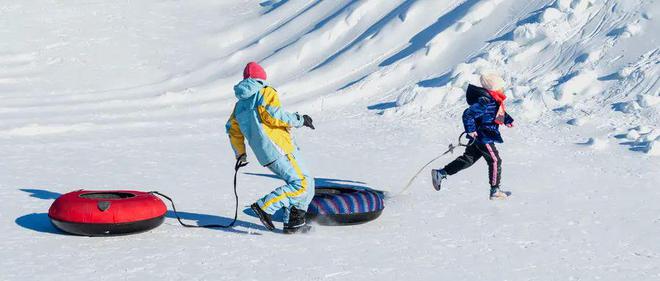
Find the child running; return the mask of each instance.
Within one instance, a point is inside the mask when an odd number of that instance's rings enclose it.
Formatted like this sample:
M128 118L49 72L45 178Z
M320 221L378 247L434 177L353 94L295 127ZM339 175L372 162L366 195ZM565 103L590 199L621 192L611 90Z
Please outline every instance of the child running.
M483 74L480 80L483 87L479 87L469 84L466 93L466 99L469 106L463 113L462 118L465 131L472 144L468 146L463 154L440 170L432 169L432 178L433 186L438 192L441 188L441 182L449 175L453 175L464 169L468 168L482 157L486 160L489 168L488 180L490 187L490 200L499 199L505 199L512 193L500 190L501 172L502 161L495 143L504 143L499 130L499 126L504 125L510 128L513 127L513 119L505 110L504 101L506 97L504 93L505 83L501 77L495 74Z

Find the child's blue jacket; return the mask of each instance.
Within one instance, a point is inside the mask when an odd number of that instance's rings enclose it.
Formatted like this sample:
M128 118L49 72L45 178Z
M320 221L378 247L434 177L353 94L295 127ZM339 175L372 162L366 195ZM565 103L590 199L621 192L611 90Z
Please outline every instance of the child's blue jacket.
M499 107L497 103L491 96L487 89L475 86L470 84L467 89L466 94L466 100L470 107L465 110L462 117L463 122L466 133L477 132L477 141L483 144L495 143L502 143L503 140L499 131L499 125L495 123L495 117ZM515 120L506 112L504 123L506 124L510 124Z

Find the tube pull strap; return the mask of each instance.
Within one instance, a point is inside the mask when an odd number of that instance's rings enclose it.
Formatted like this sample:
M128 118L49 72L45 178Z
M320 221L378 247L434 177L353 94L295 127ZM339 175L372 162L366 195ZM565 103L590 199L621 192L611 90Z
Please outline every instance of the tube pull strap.
M237 175L240 168L246 166L248 162L241 163L238 159L235 165L235 172L233 182L234 193L235 199L235 212L234 217L231 223L227 225L215 224L197 225L193 225L184 223L178 214L173 200L168 196L157 191L150 191L149 193L157 195L163 197L171 203L172 209L176 218L181 225L185 227L194 228L230 228L234 226L237 221L238 209L239 202L238 198L237 189Z

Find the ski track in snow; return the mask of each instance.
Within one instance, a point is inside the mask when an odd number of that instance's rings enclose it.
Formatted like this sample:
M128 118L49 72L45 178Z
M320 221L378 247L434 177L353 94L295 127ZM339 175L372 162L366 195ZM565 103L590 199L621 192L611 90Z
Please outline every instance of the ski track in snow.
M0 3L0 79L0 198L6 200L0 213L0 280L257 280L262 278L308 280L648 280L660 279L660 247L655 239L660 233L660 196L659 59L657 36L658 1L574 0L473 0L321 1L303 0L208 2L171 1ZM288 110L312 114L318 130L294 130L307 164L320 184L364 185L389 193L382 217L364 225L337 227L316 226L310 235L287 236L266 231L255 218L241 211L237 228L230 230L185 229L179 226L170 214L164 225L148 233L110 238L76 237L62 234L49 223L46 210L59 194L82 188L158 190L173 196L187 221L198 223L225 222L233 210L231 188L233 157L223 127L234 102L232 87L240 78L243 65L250 60L262 62ZM486 168L483 162L451 178L441 192L433 191L426 169L407 193L396 195L423 162L443 152L462 130L463 90L468 83L477 83L479 71L498 70L510 84L508 109L517 120L515 129L502 128L506 143L501 145L504 188L514 191L511 200L500 202L487 201ZM270 174L254 160L238 178L241 210L281 182L258 174ZM439 159L432 167L441 167L456 154Z

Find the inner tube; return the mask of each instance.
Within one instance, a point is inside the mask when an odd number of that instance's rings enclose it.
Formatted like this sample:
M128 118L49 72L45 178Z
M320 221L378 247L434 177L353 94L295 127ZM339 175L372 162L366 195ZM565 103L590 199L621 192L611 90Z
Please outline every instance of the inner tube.
M152 229L162 224L167 210L165 204L157 197L151 193L127 190L115 190L99 191L79 190L62 195L54 201L49 210L48 215L53 225L57 228L65 232L77 235L92 236L104 236L121 235L142 232Z
M384 208L384 202L381 194L369 189L363 188L331 187L317 187L315 190L315 195L309 206L307 214L308 219L315 221L320 224L327 225L351 225L364 223L378 218L381 214Z

